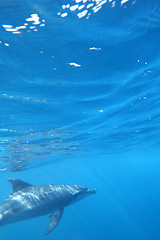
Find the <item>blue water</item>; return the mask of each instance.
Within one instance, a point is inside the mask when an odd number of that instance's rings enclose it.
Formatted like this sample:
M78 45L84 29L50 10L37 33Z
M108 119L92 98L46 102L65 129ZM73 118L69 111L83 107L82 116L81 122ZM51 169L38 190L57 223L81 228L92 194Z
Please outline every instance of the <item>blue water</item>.
M116 1L96 1L64 0L55 1L47 0L11 1L7 0L0 3L0 149L1 153L0 164L0 201L4 200L11 192L11 187L7 179L11 177L21 179L35 185L44 184L78 184L97 189L97 193L65 209L62 219L56 229L49 236L44 235L49 223L48 216L4 226L0 228L1 240L33 239L82 240L97 240L101 239L116 240L160 240L160 205L159 201L160 193L160 165L159 161L160 157L160 72L159 68L160 60L159 56L160 48L160 4L159 0L149 1L140 0Z

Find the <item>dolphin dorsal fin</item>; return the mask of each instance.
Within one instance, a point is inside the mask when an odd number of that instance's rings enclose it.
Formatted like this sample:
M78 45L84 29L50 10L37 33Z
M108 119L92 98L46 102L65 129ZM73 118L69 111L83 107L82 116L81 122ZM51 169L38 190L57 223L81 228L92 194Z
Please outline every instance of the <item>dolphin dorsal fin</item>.
M12 184L13 192L11 193L13 193L26 188L30 186L32 186L32 185L23 181L17 179L11 178L7 180Z

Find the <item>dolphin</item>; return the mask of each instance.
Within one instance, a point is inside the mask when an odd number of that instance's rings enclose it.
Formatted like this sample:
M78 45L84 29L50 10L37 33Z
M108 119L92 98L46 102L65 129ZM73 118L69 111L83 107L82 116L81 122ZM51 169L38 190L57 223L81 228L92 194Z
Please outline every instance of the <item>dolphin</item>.
M93 189L89 189L78 185L43 185L35 186L20 180L12 178L8 179L8 180L12 185L13 190L9 197L4 200L0 205L0 226L37 217L45 215L50 214L50 222L46 234L50 233L57 225L59 222L63 213L64 207L65 207L73 203L78 201L83 198L97 192Z

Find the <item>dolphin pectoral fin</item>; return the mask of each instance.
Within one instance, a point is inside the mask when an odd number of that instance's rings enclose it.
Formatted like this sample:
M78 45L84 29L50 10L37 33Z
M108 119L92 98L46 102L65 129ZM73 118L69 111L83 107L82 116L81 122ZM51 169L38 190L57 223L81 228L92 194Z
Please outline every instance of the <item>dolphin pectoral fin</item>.
M58 209L50 215L50 223L48 228L46 232L46 234L48 234L56 227L60 220L63 213L63 210L65 209Z

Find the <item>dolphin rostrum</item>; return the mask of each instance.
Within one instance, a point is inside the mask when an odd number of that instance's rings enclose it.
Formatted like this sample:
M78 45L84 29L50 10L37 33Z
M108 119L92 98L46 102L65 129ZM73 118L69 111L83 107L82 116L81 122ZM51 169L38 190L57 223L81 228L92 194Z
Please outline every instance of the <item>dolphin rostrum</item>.
M7 180L12 184L13 191L11 195L0 204L0 226L32 218L39 217L45 215L50 214L50 223L48 228L46 234L50 233L58 224L62 215L64 208L65 207L83 198L96 192L96 190L88 189L84 187L77 185L45 185L35 186L20 180L11 178Z

